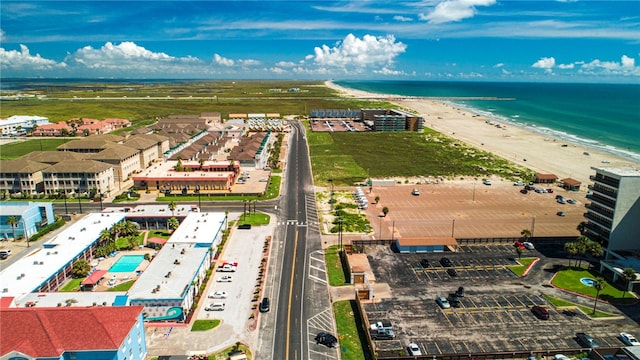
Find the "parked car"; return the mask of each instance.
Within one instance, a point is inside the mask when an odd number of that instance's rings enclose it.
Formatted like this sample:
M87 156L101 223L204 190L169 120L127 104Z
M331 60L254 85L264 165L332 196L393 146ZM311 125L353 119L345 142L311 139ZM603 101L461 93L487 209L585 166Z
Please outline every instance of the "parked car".
M557 203L561 204L565 204L566 203L565 199L561 197L561 198L556 199Z
M524 242L522 243L524 247L525 248L529 250L534 250L535 248L533 244L534 243L528 242Z
M446 257L444 257L440 259L440 264L445 267L452 267L453 265L452 261L448 258Z
M251 229L251 224L240 224L239 226L238 224L238 229Z
M420 265L424 268L426 268L430 266L430 262L426 258L425 260L424 258L420 260Z
M565 215L566 214L562 211L558 211L556 214L557 216L564 217Z
M456 296L459 297L464 297L465 295L465 291L464 287L460 286L455 293Z
M547 188L546 191L548 193L553 193L554 192L553 189L549 188Z
M212 303L205 307L205 311L223 311L225 308L225 303Z
M337 338L331 334L325 332L321 332L317 334L315 338L316 344L321 344L331 348L335 347L337 344Z
M443 296L439 296L441 295L437 296L436 301L441 308L444 309L450 308L450 304L447 299Z
M565 201L569 204L575 204L576 202L576 201L572 199L568 199Z
M516 186L524 186L525 184L525 183L521 181L517 181L516 183L515 181L513 185Z
M576 338L578 343L583 346L591 348L594 348L599 347L599 344L591 337L585 333L580 332L576 334Z
M523 243L524 242L519 241L515 241L513 245L513 246L517 248L521 248L524 249L525 247Z
M408 354L412 356L418 356L422 355L422 353L420 349L416 343L410 343L407 348Z
M640 341L639 341L632 335L628 333L622 332L619 335L620 339L627 345L631 346L635 346L640 345Z
M520 190L520 193L524 194L528 194L528 190L524 188Z
M457 308L461 306L461 304L459 298L454 294L450 294L448 300L451 306Z
M491 180L487 179L484 179L483 182L484 185L492 185Z
M218 299L222 299L227 298L228 295L227 292L223 291L214 291L208 295L208 298Z
M448 270L447 268L447 272L450 276L454 277L458 275L457 270L454 268L449 268Z
M217 282L232 282L232 276L228 275L226 275L217 279Z
M265 313L263 312L268 312L270 309L270 301L268 297L264 297L261 302L259 307L259 311Z
M549 318L549 313L547 309L541 306L537 306L537 305L531 308L532 313L538 318L542 320L548 320Z
M418 196L420 195L420 191L418 189L414 188L411 193L413 195Z

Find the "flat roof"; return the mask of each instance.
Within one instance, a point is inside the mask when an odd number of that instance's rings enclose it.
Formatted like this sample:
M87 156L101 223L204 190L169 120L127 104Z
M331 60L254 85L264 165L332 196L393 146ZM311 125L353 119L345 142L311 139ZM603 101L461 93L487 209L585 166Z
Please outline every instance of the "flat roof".
M110 227L124 219L124 213L91 213L76 222L69 225L56 235L39 246L34 248L27 254L1 272L0 297L14 297L18 299L36 290L97 240L100 236L101 231Z
M220 212L205 212L201 213L192 213L187 216L173 233L168 241L166 246L171 246L172 243L196 243L208 247L214 242L225 223L225 214Z
M614 174L620 176L640 176L640 168L636 167L590 167L598 172Z
M132 177L135 180L142 180L151 179L159 181L188 181L217 180L227 180L234 177L234 173L229 171L197 171L179 172L173 171L178 162L170 159L161 163L158 163L144 170L140 173Z
M431 246L440 245L444 246L449 245L457 245L457 241L454 237L444 236L434 236L430 237L402 237L396 240L400 246Z
M28 202L4 202L0 208L0 216L10 216L21 215L29 209L33 207L44 206L42 207L48 206L52 203Z
M126 292L113 292L87 291L85 292L71 292L39 293L30 293L15 303L15 307L24 307L28 305L34 307L57 307L59 303L63 306L78 307L99 306L112 306L118 296L126 295Z

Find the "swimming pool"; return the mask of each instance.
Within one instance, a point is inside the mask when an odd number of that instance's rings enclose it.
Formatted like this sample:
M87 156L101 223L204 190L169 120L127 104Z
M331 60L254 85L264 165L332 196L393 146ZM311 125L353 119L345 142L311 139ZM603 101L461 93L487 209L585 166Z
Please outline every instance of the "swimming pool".
M124 255L114 263L109 270L109 272L131 272L135 271L138 266L144 259L144 255Z

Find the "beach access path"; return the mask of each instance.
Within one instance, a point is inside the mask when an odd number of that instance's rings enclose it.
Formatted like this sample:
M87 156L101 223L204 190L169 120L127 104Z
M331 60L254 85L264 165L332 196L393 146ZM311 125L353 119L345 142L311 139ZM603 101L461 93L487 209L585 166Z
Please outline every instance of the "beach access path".
M424 117L424 126L520 165L541 173L551 173L557 175L559 179L572 178L581 181L584 188L591 183L588 176L596 174L590 167L622 167L629 166L638 167L640 164L608 153L591 149L570 143L563 139L546 137L531 130L502 123L498 120L479 115L446 102L425 98L410 98L384 94L377 94L341 87L328 80L325 85L348 97L365 98L382 98L403 108L412 110Z

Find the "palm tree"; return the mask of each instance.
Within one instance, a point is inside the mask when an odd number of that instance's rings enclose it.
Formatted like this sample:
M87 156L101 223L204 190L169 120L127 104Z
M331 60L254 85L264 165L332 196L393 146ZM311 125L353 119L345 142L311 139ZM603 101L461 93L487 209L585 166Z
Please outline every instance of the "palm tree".
M176 229L177 229L179 225L179 221L174 217L173 217L169 219L168 220L167 225L168 227L171 231L172 232Z
M585 236L582 235L577 238L575 242L577 250L577 254L583 257L586 253L588 248L588 244L591 242L590 239ZM581 263L582 257L578 258L578 267L581 267Z
M100 233L99 239L100 245L98 246L103 246L107 244L111 241L112 237L112 236L111 232L107 229L105 227Z
M635 279L636 276L633 268L625 268L621 274L622 278L626 281L626 285L625 289L623 293L623 297L628 290L629 292L629 286L631 281Z
M177 207L177 203L176 205L175 201L171 201L169 204L169 208L172 213L172 216L174 216L174 211L175 211Z
M599 295L601 291L605 288L606 282L604 278L600 277L594 281L593 287L596 289L596 295L594 303L593 312L591 313L595 314L596 310L596 307Z
M564 251L571 257L573 257L578 254L578 250L575 242L566 242L564 245ZM569 266L571 266L571 261L569 261Z
M384 214L385 218L389 212L389 211L388 207L383 207L382 209L382 213Z
M375 199L376 204L378 204L380 200L380 196L378 194L377 196L376 194Z
M600 257L602 254L603 249L601 245L601 244L598 243L593 241L588 241L586 248L587 246L586 252L590 255L594 257Z
M13 241L15 241L16 240L15 229L19 222L17 217L15 216L9 216L6 221L6 224L11 226L12 231L13 235Z
M528 240L531 236L531 232L530 230L525 228L525 229L522 230L521 233L523 240L523 242L527 242Z

